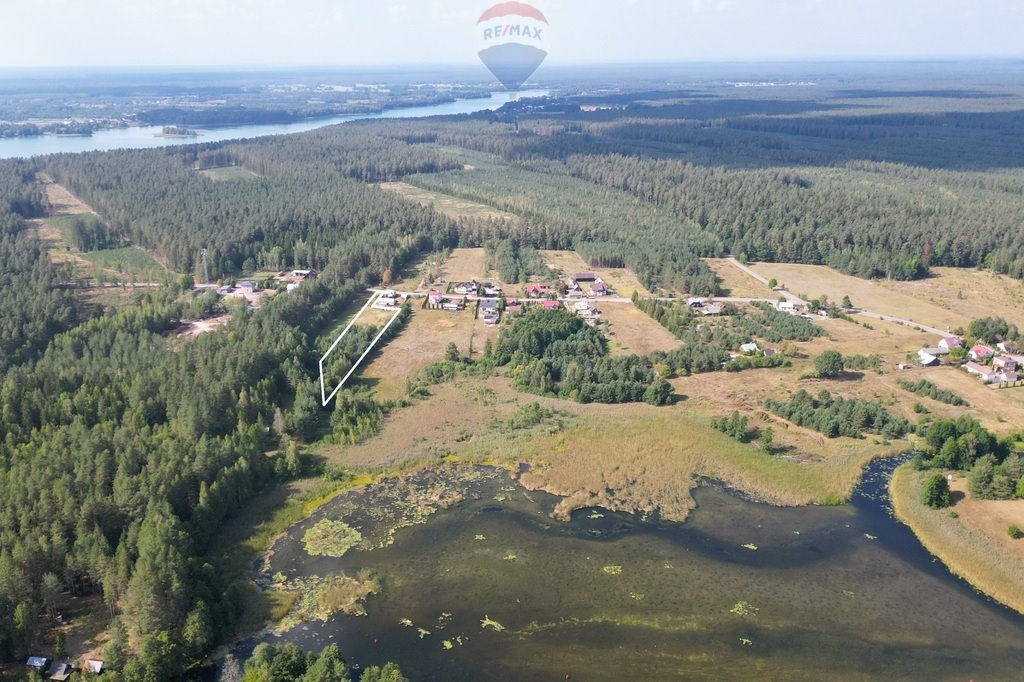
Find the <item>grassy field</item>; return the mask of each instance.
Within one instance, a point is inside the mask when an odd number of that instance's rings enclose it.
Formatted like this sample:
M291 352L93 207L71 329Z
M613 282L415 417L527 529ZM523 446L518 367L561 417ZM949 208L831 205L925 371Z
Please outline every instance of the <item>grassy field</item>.
M717 276L722 288L723 296L745 298L776 298L776 294L763 284L736 267L726 259L702 259Z
M831 300L840 301L844 295L849 295L854 306L874 312L924 323L942 329L965 326L973 319L994 314L1001 315L1018 324L1024 323L1024 283L983 271L945 268L937 268L934 276L917 282L874 281L848 276L823 266L764 263L755 263L750 268L764 277L775 278L790 291L806 299L827 295Z
M514 214L502 211L485 204L461 199L437 192L419 188L403 182L380 183L381 188L387 191L394 192L407 199L433 208L438 212L454 219L476 218L485 220L498 219L517 220Z
M227 166L223 167L207 169L199 172L204 176L216 182L238 180L251 180L261 177L261 176L240 166Z
M411 316L404 331L389 342L358 375L360 380L372 384L375 388L377 397L381 399L395 399L405 395L405 381L423 367L441 359L448 344L453 341L462 353L468 353L474 334L475 321L471 309L458 313L428 310L414 306ZM483 348L483 340L473 345L478 352Z
M630 303L613 303L597 301L596 305L602 314L602 318L607 324L605 330L613 353L646 355L657 350L667 351L678 347L680 343L671 332Z
M487 268L485 248L459 248L453 250L441 266L440 274L442 282L458 282L475 280L479 281L484 280L497 281L490 276L494 274Z
M632 272L623 268L596 268L589 265L574 251L543 250L541 253L550 268L565 275L571 275L581 272L593 272L604 280L613 291L615 296L629 298L637 291L641 297L649 297L653 295L640 283Z
M167 274L163 267L150 256L139 248L132 246L91 252L81 254L82 258L95 266L109 273L116 274L123 280L126 276L130 281L143 282L158 282Z
M1011 540L1006 531L1009 522L1024 527L1024 501L1001 502L970 500L963 497L964 482L961 476L953 485L957 500L951 509L933 510L920 503L920 491L928 472L917 472L905 466L897 470L889 487L897 518L910 527L928 550L939 558L956 574L961 576L982 592L1024 614L1024 542ZM955 511L958 517L950 516Z

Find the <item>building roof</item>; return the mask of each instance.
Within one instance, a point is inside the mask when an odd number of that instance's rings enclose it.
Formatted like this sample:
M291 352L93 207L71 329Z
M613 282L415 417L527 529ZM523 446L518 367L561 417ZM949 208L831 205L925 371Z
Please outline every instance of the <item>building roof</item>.
M548 301L544 301L543 306L548 309L557 309L563 307L559 301Z
M87 659L85 662L86 669L95 674L99 674L103 671L104 662L103 660L95 659Z
M963 366L967 371L984 376L993 376L994 372L989 367L973 362L968 362Z
M932 348L926 348L921 350L927 353L934 356L942 356L947 355L951 352L949 349L941 347L936 347Z
M1000 380L1004 382L1016 382L1020 380L1018 372L1012 371L1007 371L1000 374Z
M596 274L592 272L582 272L574 275L573 278L576 281L594 281L598 279Z
M959 337L955 336L944 336L940 341L940 343L945 342L948 348L957 348L962 345L962 341Z
M986 357L994 355L994 350L991 348L982 344L977 344L971 348L970 353L976 356L982 356Z
M607 291L608 287L603 281L598 280L591 285L591 289L597 291Z
M26 666L40 669L45 668L47 663L49 659L45 657L39 656L30 656L26 662Z

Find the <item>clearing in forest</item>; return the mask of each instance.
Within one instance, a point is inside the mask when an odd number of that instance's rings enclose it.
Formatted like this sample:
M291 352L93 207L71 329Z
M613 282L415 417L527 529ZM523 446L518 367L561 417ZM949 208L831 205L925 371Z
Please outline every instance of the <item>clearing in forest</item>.
M774 298L778 295L766 286L735 266L729 259L716 259L708 258L703 260L715 274L719 281L722 291L722 295L727 297L748 298Z
M487 263L486 251L482 248L459 248L453 250L450 255L441 266L440 274L442 282L458 282L475 280L479 281L486 280L497 282L492 276L496 274L489 270Z
M441 360L449 343L455 343L462 353L468 353L472 340L475 351L482 351L483 339L479 343L473 342L475 322L472 307L458 313L421 309L416 301L413 306L411 316L402 331L388 342L358 374L359 381L373 385L378 399L396 399L405 395L406 378L413 378L419 370L428 365Z
M226 166L224 167L212 168L199 171L201 175L206 177L213 181L217 182L237 180L250 180L263 177L241 166Z
M614 303L597 300L593 303L601 312L601 317L607 324L606 330L612 352L616 354L630 354L647 355L655 351L668 351L679 347L680 341L663 326L631 303Z
M790 292L806 300L814 299L824 294L837 304L847 295L856 308L922 323L941 329L965 326L972 320L971 313L955 308L950 308L903 292L913 284L908 282L882 282L862 279L840 273L826 266L769 263L750 264L752 270L769 279L774 278Z
M514 214L496 209L485 204L459 198L430 190L426 190L404 182L389 182L380 184L381 188L387 191L394 192L407 199L433 208L440 213L454 219L468 218L517 220Z
M541 250L541 254L550 268L567 276L582 272L592 272L602 279L612 290L614 297L629 298L636 292L643 298L648 298L652 296L651 292L641 284L633 272L624 268L607 268L590 266L576 251L554 250Z

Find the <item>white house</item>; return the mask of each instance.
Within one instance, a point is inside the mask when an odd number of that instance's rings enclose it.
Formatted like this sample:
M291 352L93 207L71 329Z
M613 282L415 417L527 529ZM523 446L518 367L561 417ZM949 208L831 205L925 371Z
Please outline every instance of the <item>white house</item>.
M922 349L918 351L918 360L921 365L926 366L932 366L940 363L940 358L928 352L929 349Z
M794 315L797 311L797 307L795 303L791 301L782 301L777 304L777 309L782 312L786 312Z
M754 342L746 343L740 346L740 351L746 354L750 354L757 353L759 348L755 341Z
M962 341L959 337L953 336L942 337L938 343L938 346L949 351L962 347Z

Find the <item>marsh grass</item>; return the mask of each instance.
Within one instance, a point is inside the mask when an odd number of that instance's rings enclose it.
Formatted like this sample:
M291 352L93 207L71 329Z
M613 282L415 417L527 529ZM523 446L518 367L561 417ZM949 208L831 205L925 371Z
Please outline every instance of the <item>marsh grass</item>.
M925 547L942 561L953 573L962 577L988 596L1024 614L1024 562L1006 551L993 539L967 528L960 518L951 516L947 511L930 509L920 502L920 490L927 472L917 472L905 464L895 472L890 487L893 508L898 518L911 528Z

